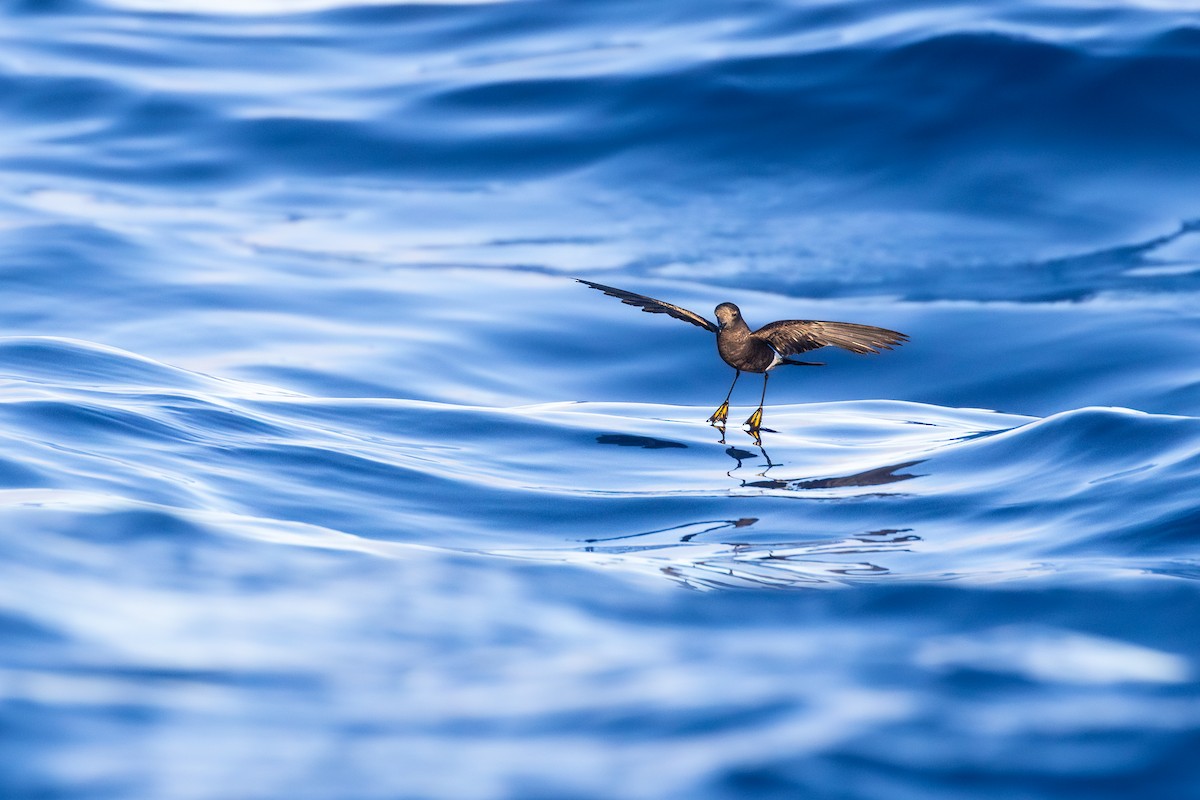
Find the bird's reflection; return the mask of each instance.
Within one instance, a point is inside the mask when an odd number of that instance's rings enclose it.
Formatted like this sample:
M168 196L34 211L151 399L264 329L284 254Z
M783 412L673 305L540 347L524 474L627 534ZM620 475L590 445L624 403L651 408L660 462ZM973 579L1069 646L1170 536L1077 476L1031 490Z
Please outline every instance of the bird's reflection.
M582 540L590 546L584 549L591 552L594 544L654 536L661 534L672 534L676 532L702 526L700 530L694 530L680 536L677 540L672 537L672 541L688 542L700 535L727 528L743 528L754 524L759 519L749 517L730 520L707 520L679 525L650 531L600 538L594 538Z
M758 445L758 453L731 446L726 448L725 453L736 461L736 465L726 472L727 476L737 479L733 473L743 469L745 461L756 459L761 454L763 470L756 474L761 477L765 477L767 472L774 467L781 465L774 462L763 446ZM745 485L745 481L741 482Z
M910 551L913 543L922 540L909 529L893 528L873 530L844 537L799 541L754 541L749 537L731 538L732 531L749 529L760 521L755 518L703 520L649 531L584 540L586 546L575 552L606 564L655 571L692 589L751 587L797 588L839 584L880 578L892 574L889 568L873 561L883 554Z

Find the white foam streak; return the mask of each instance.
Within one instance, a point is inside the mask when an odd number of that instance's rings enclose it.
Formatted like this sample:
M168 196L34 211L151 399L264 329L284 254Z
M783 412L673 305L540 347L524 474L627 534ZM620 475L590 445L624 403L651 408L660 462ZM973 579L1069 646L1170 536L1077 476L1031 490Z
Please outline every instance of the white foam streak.
M1176 684L1188 681L1192 673L1191 665L1184 657L1126 642L1071 631L1027 626L1005 626L978 635L935 639L923 644L916 657L917 662L927 668L939 670L965 669L1016 675L1033 681L1087 685L1129 683Z

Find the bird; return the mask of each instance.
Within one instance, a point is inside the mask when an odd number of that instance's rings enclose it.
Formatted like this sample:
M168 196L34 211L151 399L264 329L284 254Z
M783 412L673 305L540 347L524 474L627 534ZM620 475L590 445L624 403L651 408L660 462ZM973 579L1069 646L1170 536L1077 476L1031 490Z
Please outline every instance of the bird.
M717 350L722 359L736 372L725 399L707 421L723 429L728 417L730 396L742 372L761 373L764 377L759 406L743 424L755 435L761 429L768 378L772 370L780 366L825 366L821 363L795 360L789 357L831 345L858 354L877 354L901 345L910 339L907 335L890 329L854 323L811 320L778 320L751 331L737 305L726 301L715 307L716 324L694 312L657 299L582 279L576 281L647 313L668 315L716 334Z

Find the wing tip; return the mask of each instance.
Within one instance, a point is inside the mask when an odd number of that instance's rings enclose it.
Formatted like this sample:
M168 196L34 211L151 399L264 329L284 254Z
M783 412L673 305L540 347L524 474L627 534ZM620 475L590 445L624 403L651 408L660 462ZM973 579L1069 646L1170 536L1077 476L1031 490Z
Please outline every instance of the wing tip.
M654 314L664 314L715 333L718 329L715 324L698 314L678 306L640 294L579 278L574 278L575 282L580 282L609 296L620 300L623 304L638 308L644 312Z
M606 285L584 279L575 278L574 280L591 288L602 292L610 296L621 298L628 296L632 293Z
M849 338L842 342L833 341L832 344L859 354L880 354L884 351L891 351L911 340L908 335L894 330L874 326L851 324L854 329Z

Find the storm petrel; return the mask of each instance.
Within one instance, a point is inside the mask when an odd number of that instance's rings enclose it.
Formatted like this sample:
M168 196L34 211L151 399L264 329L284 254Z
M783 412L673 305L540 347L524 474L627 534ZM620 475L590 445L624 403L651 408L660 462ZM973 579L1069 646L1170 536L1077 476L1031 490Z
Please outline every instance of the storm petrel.
M716 323L686 309L649 297L578 278L577 281L648 313L665 314L715 333L718 352L724 361L735 370L735 376L724 401L707 422L724 427L729 411L729 399L741 372L763 373L764 381L759 406L745 423L752 432L760 431L768 377L771 370L781 365L824 366L818 363L793 360L789 357L827 346L834 346L860 354L876 354L900 345L909 339L906 335L889 329L853 323L807 320L784 320L772 322L752 331L744 320L738 307L732 303L722 303L715 308Z

